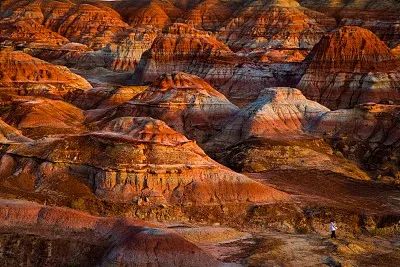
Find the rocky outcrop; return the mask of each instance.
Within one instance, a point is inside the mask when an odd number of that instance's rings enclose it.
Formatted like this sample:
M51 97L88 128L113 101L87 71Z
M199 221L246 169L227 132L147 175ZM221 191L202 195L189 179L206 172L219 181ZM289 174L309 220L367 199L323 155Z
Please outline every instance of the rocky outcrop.
M326 35L322 39L315 47L307 59L309 63L307 70L298 85L299 87L307 97L320 103L332 109L345 108L350 108L359 103L374 102L379 102L385 100L400 101L400 81L399 68L400 64L399 60L394 57L389 48L370 31L357 27L346 26L336 30L331 33Z
M83 44L70 42L57 47L52 47L44 46L25 49L23 50L38 58L42 58L51 63L71 67L80 65L81 60L87 52L93 51L90 48ZM92 62L84 62L87 64L94 63Z
M133 97L130 101L117 107L113 110L105 115L102 121L123 116L146 116L156 118L164 121L171 127L184 134L188 137L202 143L206 140L214 133L220 130L225 119L236 113L239 109L233 104L228 101L225 96L217 91L205 81L198 77L193 75L177 72L179 73L166 74L159 77L149 88Z
M281 63L290 62L288 63L296 62L300 62L304 61L304 60L308 54L308 50L292 49L281 49L277 50L271 50L264 52L255 52L248 55L252 58L254 58L258 61L266 63Z
M42 25L32 20L24 21L0 20L0 44L12 46L20 46L33 48L40 47L48 47L55 48L68 42L68 39L64 37L59 34L48 29Z
M3 91L10 90L18 94L35 95L51 96L55 97L64 95L71 91L79 89L84 90L90 89L91 85L83 78L73 73L66 67L54 65L30 56L22 52L4 49L0 51L0 87L6 87L2 89Z
M320 39L326 32L334 28L336 24L335 20L321 13L304 8L295 0L265 0L263 1L247 1L242 8L237 11L225 26L219 32L219 38L227 43L234 51L241 50L270 49L289 49L311 49Z
M368 179L368 176L355 165L335 155L327 143L317 136L313 136L308 133L329 109L313 101L306 99L298 89L290 88L271 88L265 90L256 101L243 108L227 122L223 130L206 144L205 148L219 160L238 171L255 172L261 172L282 169L310 169L329 170L343 174L353 178Z
M32 143L12 147L3 158L0 168L1 172L0 176L7 180L12 175L14 182L25 179L34 181L34 186L31 190L38 192L51 188L62 195L71 196L85 187L94 193L97 198L116 203L123 202L141 201L146 200L149 204L165 203L181 205L195 204L199 205L208 204L262 202L275 201L287 199L285 194L253 181L245 176L232 171L210 159L194 142L187 140L164 124L149 118L145 119L124 119L112 122L106 126L104 131L68 136L61 138L53 138L41 139ZM63 189L62 184L67 182L72 183L77 180L81 183L80 187L67 191ZM60 184L54 183L61 179Z
M105 61L111 62L104 66L117 71L134 71L139 62L143 53L151 47L153 42L157 35L157 32L145 29L136 29L131 32L125 37L119 40L117 43L109 45L101 51L110 59Z
M149 27L149 26L161 29L168 25L171 21L168 15L164 10L162 6L156 1L151 1L144 6L138 8L132 12L128 19L129 24L135 27Z
M55 25L52 26L58 25L63 16L67 15L69 8L73 7L71 2L48 1L36 0L34 1L10 1L2 6L2 18L0 21L0 28L1 40L11 41L12 43L30 47L57 47L68 42L68 38L62 35L54 28L45 27L50 23ZM48 24L45 23L47 14L49 17Z
M233 1L209 0L205 0L203 1L199 1L199 3L193 7L185 17L186 22L196 28L214 32L223 26L223 23L229 19L237 7L239 5Z
M310 136L288 136L288 138L266 137L268 138L252 138L244 140L229 147L220 153L216 154L216 158L222 163L237 171L253 173L265 173L277 171L302 172L327 172L353 179L362 180L370 180L369 175L361 169L352 161L348 160L339 154L334 152L330 145L321 138ZM313 180L312 175L308 179Z
M25 136L36 139L56 134L62 134L81 133L85 131L85 128L83 124L85 117L82 110L74 106L63 101L29 97L3 97L0 102L1 106L4 111L0 112L1 117L9 124L20 130Z
M190 142L185 136L175 131L166 125L163 121L149 118L150 117L122 117L111 121L103 127L103 131L120 133L134 138L139 141L147 142L152 143L156 143L173 146Z
M358 1L354 0L348 1L329 1L307 0L301 0L300 3L305 6L311 9L315 9L328 14L337 18L337 21L342 25L347 25L358 26L369 29L376 34L379 38L387 43L391 48L400 42L399 21L398 15L400 10L400 5L398 1L392 0L386 0L382 1L378 0L370 0Z
M162 74L177 71L181 71L196 74L203 74L203 76L213 68L219 69L222 72L224 72L224 63L236 55L224 44L218 40L208 32L198 30L186 24L179 23L175 23L164 30L162 34L155 39L151 48L147 53L143 55L139 71L137 75L144 81L153 81Z
M158 32L146 29L137 28L119 37L115 42L106 44L105 46L98 50L92 51L86 51L78 53L72 53L67 50L57 58L56 57L58 63L60 61L67 65L82 69L92 69L97 67L101 67L117 71L134 71L140 60L143 53L150 48ZM57 55L57 52L62 51L63 47L52 52L53 54ZM40 57L48 59L47 55L42 53Z
M102 87L100 86L89 90L76 92L75 94L71 94L66 100L76 106L84 110L87 110L86 115L90 117L94 114L107 110L115 108L115 107L123 104L130 100L138 94L146 90L149 86L131 86L107 87L108 86ZM93 119L88 118L89 122L97 119Z
M71 5L69 10L61 17L54 18L54 13L58 11L50 10L47 6L43 6L44 20L43 24L64 36L71 41L85 44L94 49L102 48L106 44L114 41L117 36L129 28L127 24L123 21L118 13L109 7L97 5L81 4L77 4L75 5Z
M148 223L123 218L101 217L92 216L86 213L64 208L45 206L32 202L17 200L10 200L0 199L0 224L1 228L0 237L1 251L0 262L4 265L16 265L21 264L23 259L33 264L58 265L88 265L107 266L111 265L126 266L141 266L146 265L157 266L161 262L167 266L202 266L206 264L210 266L222 266L223 264L197 246L170 230Z
M235 104L244 105L256 99L263 88L270 86L277 86L281 85L290 86L294 86L300 79L302 72L300 64L287 64L283 63L271 64L255 64L243 57L237 55L230 50L226 45L219 41L208 32L198 30L188 25L176 23L166 29L164 33L155 39L151 49L144 54L136 71L136 77L143 82L151 82L164 73L170 73L176 71L180 71L196 75L204 79L209 82Z
M53 56L63 51L61 56L63 60L67 59L67 64L79 67L104 67L119 71L130 71L134 69L143 52L149 48L156 35L155 31L142 28L134 29L124 22L119 14L114 10L106 5L65 2L36 0L32 2L23 2L8 6L4 14L12 14L0 21L0 32L3 39L14 44L20 44L27 47L43 50ZM74 57L70 57L71 53L61 46L69 42L85 44L96 52L73 53ZM45 53L40 53L44 59L48 59Z
M0 119L0 143L4 144L4 143L23 142L32 141L28 138L24 137L20 131L4 122L4 121Z
M129 24L135 27L144 27L156 29L161 29L168 25L185 16L184 11L186 5L170 0L166 1L160 0L140 0L138 1L122 1L114 5L115 9L122 15Z
M395 105L363 104L351 109L343 109L325 113L320 120L315 126L312 131L325 137L336 149L340 151L348 158L359 161L368 170L374 173L375 177L382 176L390 176L399 179L400 175L399 162L400 154L399 140L400 142L400 123L399 119L400 113L400 107Z
M215 140L225 145L232 144L254 137L259 137L264 138L281 136L283 139L289 135L301 135L306 133L307 129L317 121L321 115L329 111L329 109L313 101L306 99L299 89L291 88L278 88L266 88L261 94L258 99L245 107L241 109L239 113L233 115L222 131Z

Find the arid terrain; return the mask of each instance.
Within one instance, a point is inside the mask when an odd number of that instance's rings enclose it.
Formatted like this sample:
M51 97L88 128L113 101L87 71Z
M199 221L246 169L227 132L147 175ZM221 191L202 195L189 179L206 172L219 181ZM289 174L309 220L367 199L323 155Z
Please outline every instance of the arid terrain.
M358 266L400 266L400 2L396 0L125 0L1 0L0 5L0 266L7 266ZM329 224L332 219L337 222L337 239L330 238Z

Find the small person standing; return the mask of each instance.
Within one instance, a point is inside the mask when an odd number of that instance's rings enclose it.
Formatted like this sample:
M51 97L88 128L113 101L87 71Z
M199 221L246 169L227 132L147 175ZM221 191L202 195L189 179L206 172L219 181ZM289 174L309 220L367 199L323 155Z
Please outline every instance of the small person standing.
M336 240L336 232L337 228L336 223L334 219L331 219L330 224L331 238L335 238Z

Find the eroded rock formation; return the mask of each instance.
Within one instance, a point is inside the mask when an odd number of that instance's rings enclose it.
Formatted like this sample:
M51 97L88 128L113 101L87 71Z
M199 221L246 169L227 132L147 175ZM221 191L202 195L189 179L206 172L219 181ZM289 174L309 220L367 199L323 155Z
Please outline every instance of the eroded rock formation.
M347 26L338 29L326 35L322 39L315 47L307 59L309 63L307 70L298 85L305 95L311 99L320 103L332 109L345 108L350 108L360 103L373 102L378 103L385 100L389 100L397 102L400 100L400 82L399 69L400 63L391 52L389 48L370 31L359 27Z
M144 54L138 67L136 75L142 82L154 81L158 77L163 74L178 71L194 74L204 79L209 82L214 86L234 103L240 105L247 104L258 97L261 90L268 86L275 86L282 84L287 86L294 85L299 81L302 73L301 66L297 64L287 64L280 62L276 64L255 64L246 58L237 55L230 50L227 45L218 40L210 33L198 30L188 25L179 23L176 23L167 28L163 34L156 38L150 50Z
M219 37L227 43L234 50L250 50L278 48L305 49L311 49L320 39L325 33L336 26L335 20L323 14L301 7L297 1L293 0L265 0L263 1L246 1L243 8L239 9L229 21L219 32Z
M210 266L219 266L223 264L212 256L171 230L167 229L141 221L117 218L98 217L70 209L39 205L37 203L19 200L10 200L0 199L0 236L1 252L0 261L2 265L18 264L21 256L32 264L67 265L82 264L104 266L114 265L129 266L157 265L161 262L168 266L202 266L206 264Z
M68 93L75 90L86 90L91 88L91 85L82 77L73 73L67 68L63 66L53 65L47 62L38 59L19 51L12 51L8 49L4 49L0 51L0 86L3 87L1 91L11 91L23 95L36 95L51 96L55 97L59 96L63 96Z
M60 100L55 100L33 97L26 97L4 96L0 96L0 102L2 109L0 116L9 124L17 128L27 137L36 139L57 134L62 134L81 133L85 131L85 127L83 124L85 117L82 110L72 105Z
M149 118L122 118L107 125L104 131L56 138L41 139L32 143L17 145L11 148L1 160L1 177L12 183L23 179L31 180L34 186L30 189L39 192L48 188L69 196L73 195L76 191L66 191L62 189L62 183L57 185L53 182L61 179L62 181L79 180L82 188L87 188L100 198L108 201L121 202L129 202L142 199L152 203L189 204L212 204L238 202L258 202L283 200L287 199L285 194L254 181L241 174L236 173L213 161L193 142L175 132L162 122Z
M28 138L24 137L20 131L4 122L4 121L0 119L0 143L6 143L19 142L23 142L32 141Z
M170 73L176 71L180 71L197 74L207 74L211 69L221 67L220 71L223 73L224 69L223 62L218 66L218 60L226 61L235 56L233 52L226 45L219 41L210 33L198 30L186 24L180 23L175 23L168 27L155 39L151 48L143 57L140 68L141 79L145 81L151 81L164 73Z
M131 100L109 112L102 116L102 121L106 121L110 118L114 118L124 116L147 116L163 120L170 126L190 138L202 143L214 133L220 130L225 119L236 113L239 109L233 104L228 101L225 96L218 92L209 84L197 76L178 72L179 73L166 74L159 77L149 88L133 97Z
M325 113L312 130L314 132L324 136L333 146L344 154L348 158L359 161L368 170L374 172L375 177L380 176L390 176L399 179L400 175L399 165L400 151L399 143L400 137L400 107L396 105L363 104L351 109L343 109Z
M224 130L205 145L206 149L222 162L237 170L251 172L261 172L279 169L301 169L306 168L334 171L353 178L368 179L368 176L364 173L354 164L334 155L333 149L319 137L308 134L323 115L330 110L314 101L307 100L298 89L290 88L271 88L265 90L256 101L243 108L226 123Z

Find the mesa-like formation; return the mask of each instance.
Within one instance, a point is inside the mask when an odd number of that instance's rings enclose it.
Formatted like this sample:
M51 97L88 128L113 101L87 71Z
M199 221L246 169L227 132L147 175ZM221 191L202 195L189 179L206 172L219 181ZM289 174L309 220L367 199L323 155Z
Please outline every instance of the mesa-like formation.
M137 26L146 27L150 26L161 29L163 28L171 22L169 17L160 4L155 1L151 1L144 6L138 8L132 12L128 19L129 24L133 26Z
M334 31L323 37L310 54L307 59L309 63L307 70L298 85L303 92L305 96L326 106L332 109L345 108L351 108L357 104L369 102L379 102L388 100L398 102L400 99L400 82L399 69L400 63L391 52L389 48L370 31L359 27L345 26Z
M54 65L19 51L12 51L8 49L4 49L0 51L0 85L2 92L11 91L20 94L50 96L63 96L68 93L75 90L86 90L91 88L90 83L80 76L73 73L67 68L63 66Z
M136 70L136 77L143 82L153 81L162 74L176 71L180 71L196 75L204 79L209 82L235 104L244 105L256 99L266 84L272 86L276 86L280 84L287 86L295 85L301 77L302 72L299 65L295 64L278 62L280 64L262 65L258 65L253 63L248 59L232 52L227 45L215 38L211 33L198 30L188 25L180 23L175 23L164 30L163 34L156 38L151 48L142 57L141 61Z
M125 202L138 201L143 198L152 203L187 204L218 204L235 202L239 203L254 202L267 202L287 199L286 194L254 181L243 175L234 172L210 159L196 144L175 132L162 122L149 118L130 119L122 118L107 125L103 131L89 133L85 134L54 138L41 139L32 143L12 147L2 159L1 170L1 177L15 182L23 179L38 181L31 190L41 191L49 187L67 197L77 194L74 190L66 191L62 188L62 183L55 186L54 181L61 180L78 180L81 184L79 188L74 187L77 192L88 190L93 192L99 198L114 202Z
M238 10L224 27L219 32L219 37L227 43L234 51L241 50L250 51L254 50L281 49L311 49L320 39L325 33L336 26L335 20L323 14L301 7L297 1L293 0L265 0L261 1L246 1L243 8Z
M151 143L153 142L173 146L181 144L188 143L189 141L186 137L167 126L163 121L154 119L147 117L121 117L111 121L104 126L103 130L106 131L120 133L125 135L130 136L135 139Z
M209 84L200 78L196 76L180 72L160 76L149 88L138 94L129 101L117 107L104 115L102 120L124 116L146 116L156 118L164 121L171 127L184 134L191 139L194 139L201 143L205 141L214 133L220 130L225 119L236 113L239 109L233 104L226 99L226 97L217 91Z
M104 5L67 2L49 1L38 1L13 3L9 6L5 6L5 14L10 14L7 18L0 21L0 40L10 45L16 45L32 49L44 59L54 58L57 54L65 61L68 56L66 64L85 68L89 67L104 67L119 71L130 71L134 70L143 52L150 47L155 37L155 31L141 28L133 28L123 21L120 15L114 10ZM70 54L77 51L62 47L69 42L74 42L84 44L96 51L74 53L72 59Z

